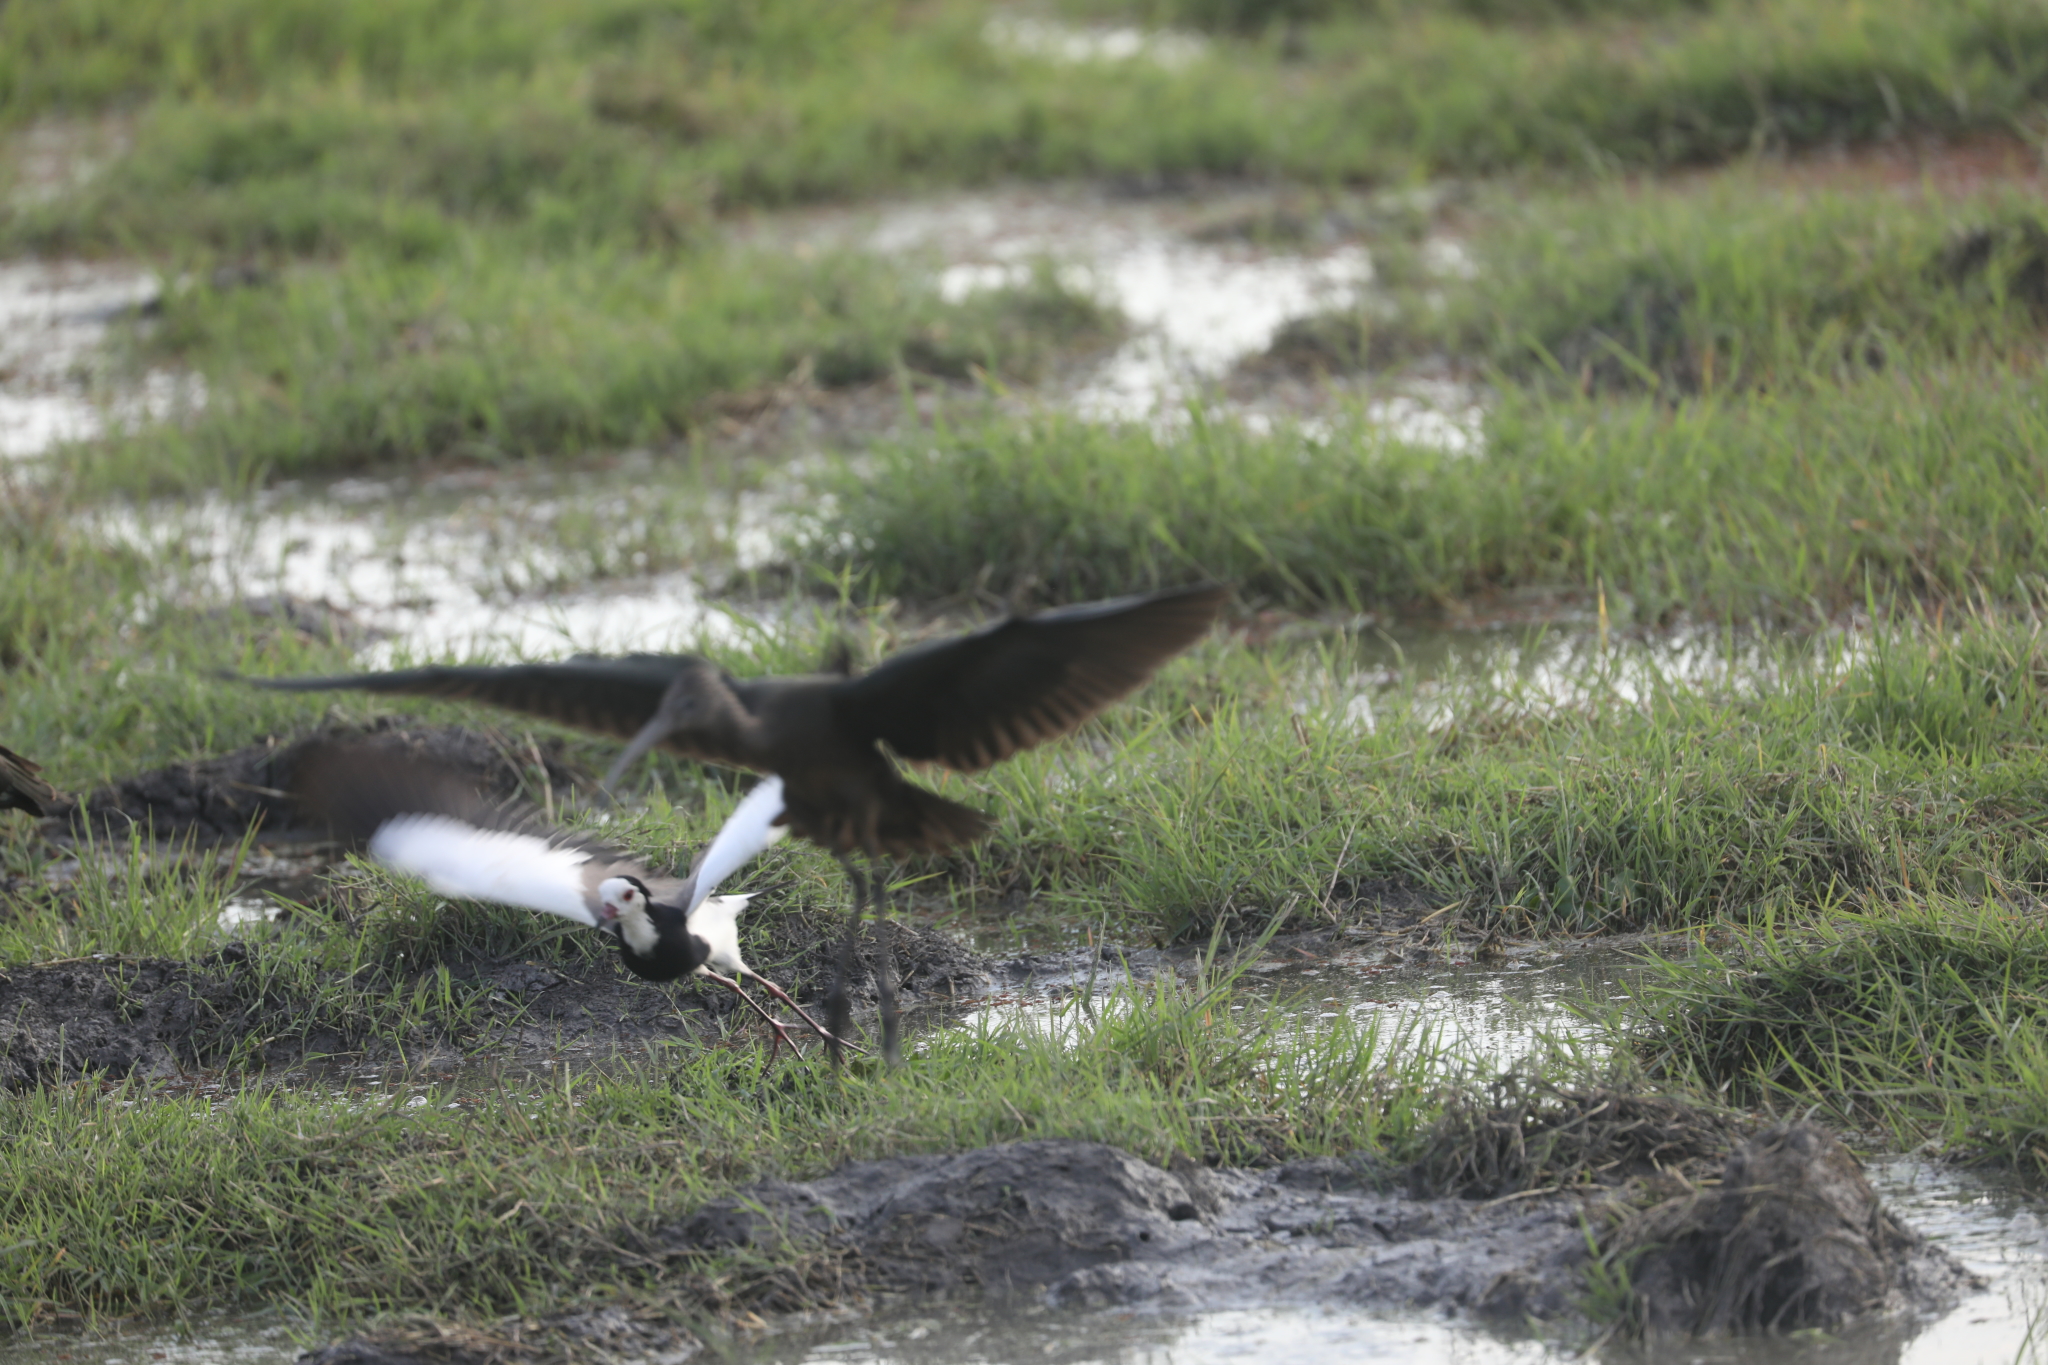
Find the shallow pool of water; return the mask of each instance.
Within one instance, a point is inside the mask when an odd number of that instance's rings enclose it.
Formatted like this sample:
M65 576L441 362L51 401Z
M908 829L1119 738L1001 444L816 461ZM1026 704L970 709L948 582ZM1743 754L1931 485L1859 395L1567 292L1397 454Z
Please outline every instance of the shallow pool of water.
M383 667L395 658L449 656L549 657L584 651L676 650L741 635L736 608L708 599L688 565L701 557L728 564L765 558L767 510L751 495L731 500L734 522L713 536L679 513L673 525L663 519L676 502L669 484L657 479L635 490L630 477L596 477L580 488L479 474L471 487L342 481L316 496L274 493L246 505L220 498L104 510L86 518L90 531L106 540L191 562L188 587L214 600L285 601L313 606L358 644L364 667Z
M275 1314L264 1313L245 1316L210 1316L179 1327L135 1327L104 1335L80 1335L50 1328L20 1335L9 1341L0 1338L0 1365L285 1365L298 1357L301 1347Z
M114 384L101 350L113 326L159 295L160 284L156 273L128 265L76 262L13 261L0 264L0 458L17 459L41 454L62 443L90 439L103 433L109 420L124 422L155 421L204 402L203 388L195 377L153 370L131 384Z
M1480 1067L1503 1067L1565 1041L1583 1050L1603 1047L1600 1029L1573 1005L1599 1006L1628 1001L1641 966L1641 950L1631 945L1568 949L1517 946L1502 960L1480 962L1462 954L1434 952L1418 961L1414 948L1382 947L1374 937L1333 948L1283 948L1244 974L1244 998L1230 1009L1258 1010L1260 998L1279 999L1306 1028L1341 1016L1376 1026L1382 1038L1400 1039L1402 1047L1427 1044ZM968 1026L1023 1029L1072 1041L1093 1025L1081 998L1090 992L1095 1015L1120 1007L1119 988L1133 976L1141 980L1165 968L1148 958L1127 975L1112 957L1100 965L1091 983L1083 955L1057 957L1054 968L1004 985L987 999L940 1009L930 1017Z
M1254 220L1276 208L1271 194L1257 190L1183 196L1120 195L1096 186L1007 188L764 218L741 234L768 247L857 249L927 261L948 298L1025 280L1040 262L1053 262L1068 283L1116 307L1134 328L1128 340L1057 395L1058 402L1093 420L1180 422L1191 402L1268 427L1279 418L1300 419L1299 406L1223 400L1216 386L1237 362L1264 351L1284 322L1355 303L1374 278L1371 255L1350 217L1316 207L1286 210L1301 221L1298 239L1284 244L1219 229L1237 219ZM1416 381L1366 407L1367 425L1397 439L1462 453L1477 446L1483 414L1476 390L1461 383ZM1441 241L1422 254L1444 274L1467 268L1454 242Z

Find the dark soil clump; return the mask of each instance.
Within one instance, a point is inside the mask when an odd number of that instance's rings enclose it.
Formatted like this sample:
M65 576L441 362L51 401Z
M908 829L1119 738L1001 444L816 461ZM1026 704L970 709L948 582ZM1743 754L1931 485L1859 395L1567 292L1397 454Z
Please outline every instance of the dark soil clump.
M770 1255L829 1245L853 1254L870 1292L922 1295L964 1292L1033 1296L1055 1306L1153 1305L1177 1310L1315 1304L1441 1307L1515 1319L1568 1313L1586 1254L1577 1199L1490 1207L1454 1200L1422 1201L1374 1188L1372 1162L1321 1159L1264 1170L1163 1169L1115 1148L1068 1139L1003 1144L950 1156L915 1156L854 1163L805 1183L763 1182L653 1234L642 1254L685 1258L747 1250Z
M0 1085L11 1090L93 1074L113 1076L173 1074L244 1037L251 1026L247 1009L219 960L197 962L94 960L9 968L0 974Z
M266 840L318 839L326 833L305 823L287 794L296 761L310 745L368 733L377 743L407 750L472 775L490 793L509 798L540 777L556 791L571 791L586 779L562 758L562 742L556 739L516 740L503 732L451 726L410 728L388 718L364 731L332 726L294 740L267 739L217 757L170 765L125 778L75 801L54 806L46 828L56 837L84 835L125 840L135 829L155 838L217 843L238 841L256 824Z
M1698 1335L1817 1329L1831 1331L1870 1315L1928 1310L1981 1285L1973 1275L1884 1210L1854 1157L1826 1130L1804 1122L1775 1125L1730 1153L1719 1188L1685 1195L1649 1209L1624 1223L1607 1239L1606 1258L1628 1266L1637 1325L1649 1333L1676 1332Z
M313 1365L483 1364L550 1348L560 1357L580 1355L579 1322L607 1349L650 1355L685 1349L686 1332L663 1338L664 1323L859 1304L876 1307L959 1296L1085 1309L1139 1308L1186 1312L1283 1307L1426 1310L1517 1325L1577 1319L1586 1305L1587 1225L1611 1221L1627 1200L1610 1188L1485 1201L1418 1197L1394 1189L1394 1173L1372 1156L1310 1158L1267 1169L1215 1169L1177 1160L1170 1170L1101 1143L1049 1138L959 1152L855 1162L810 1182L762 1181L652 1231L620 1230L617 1248L630 1265L657 1270L662 1304L631 1298L596 1310L468 1334L463 1329L395 1327L312 1356ZM1883 1212L1850 1156L1820 1129L1795 1124L1757 1137L1727 1158L1728 1186L1638 1214L1609 1239L1608 1258L1631 1256L1643 1322L1663 1325L1839 1326L1869 1312L1947 1307L1974 1283L1966 1270Z

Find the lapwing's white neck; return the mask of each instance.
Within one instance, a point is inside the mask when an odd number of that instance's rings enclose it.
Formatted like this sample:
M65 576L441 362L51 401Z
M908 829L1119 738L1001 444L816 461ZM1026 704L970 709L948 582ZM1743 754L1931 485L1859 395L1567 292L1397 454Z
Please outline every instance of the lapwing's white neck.
M660 934L649 911L649 891L637 878L623 876L606 879L598 889L601 905L600 920L617 931L628 948L640 957L654 957L659 946Z

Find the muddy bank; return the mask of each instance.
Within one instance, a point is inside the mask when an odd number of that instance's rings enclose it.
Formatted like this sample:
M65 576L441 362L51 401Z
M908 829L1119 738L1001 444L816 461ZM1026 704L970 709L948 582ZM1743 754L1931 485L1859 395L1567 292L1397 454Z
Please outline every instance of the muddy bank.
M654 1234L645 1250L670 1255L836 1242L857 1253L866 1285L874 1293L1039 1295L1054 1306L1150 1305L1183 1310L1309 1302L1450 1307L1514 1318L1565 1313L1585 1251L1577 1199L1488 1205L1455 1199L1418 1200L1378 1185L1389 1175L1368 1160L1313 1159L1265 1170L1164 1169L1100 1143L1050 1140L1001 1145L951 1156L915 1156L856 1163L813 1182L759 1184Z
M15 1089L96 1076L168 1079L202 1068L284 1067L343 1055L429 1066L484 1060L517 1066L565 1058L593 1059L675 1041L707 1046L733 1032L752 1037L763 1028L727 991L701 983L650 983L630 975L604 950L577 959L448 961L419 969L309 975L293 971L284 950L272 945L232 943L213 955L187 961L99 958L0 969L0 1086ZM906 1010L985 993L997 964L934 931L898 926L896 944ZM456 992L449 1015L440 1019L397 1018L388 1002L411 997L445 965ZM786 982L799 999L817 1000L826 986L830 948L823 940L805 943ZM874 942L867 938L853 988L857 1007L872 1007Z
M1868 1317L1922 1312L1952 1304L1982 1283L1882 1206L1856 1158L1825 1131L1808 1122L1776 1125L1735 1149L1727 1159L1718 1188L1690 1191L1630 1218L1610 1235L1603 1250L1606 1261L1629 1269L1631 1324L1652 1335L1717 1335L1771 1331L1834 1331Z
M1636 1282L1635 1327L1708 1333L1840 1327L1861 1318L1943 1310L1980 1285L1963 1267L1882 1210L1853 1158L1823 1129L1796 1123L1760 1133L1727 1153L1721 1187L1639 1211L1640 1190L1624 1183L1514 1199L1422 1198L1403 1192L1404 1175L1369 1156L1307 1159L1267 1169L1163 1168L1103 1144L1060 1139L853 1163L815 1181L759 1183L646 1235L625 1235L620 1250L683 1286L719 1256L778 1262L814 1279L827 1267L832 1299L869 1306L963 1296L1070 1310L1135 1309L1179 1314L1283 1306L1416 1312L1512 1326L1543 1321L1562 1336L1588 1332L1588 1231L1609 1227L1604 1260L1624 1254L1648 1273ZM489 1332L401 1325L355 1337L306 1358L318 1365L366 1365L425 1360L464 1362L625 1346L672 1361L689 1357L698 1343L677 1321L614 1304L595 1343L587 1336L596 1315L570 1312ZM1698 1317L1730 1273L1777 1286L1766 1316ZM1748 1209L1735 1223L1758 1227L1757 1210L1769 1209L1770 1235L1728 1238L1729 1210ZM1686 1254L1717 1238L1719 1269L1687 1263Z
M517 736L493 729L406 726L395 718L384 718L365 728L327 727L295 739L268 738L221 756L174 764L140 773L53 807L43 829L53 838L127 839L134 830L160 839L193 840L203 844L240 841L254 823L266 842L320 839L326 831L306 826L287 794L296 762L308 746L342 736L373 735L376 743L422 755L471 775L490 793L507 798L542 782L563 793L587 784L587 776L565 761L560 739Z

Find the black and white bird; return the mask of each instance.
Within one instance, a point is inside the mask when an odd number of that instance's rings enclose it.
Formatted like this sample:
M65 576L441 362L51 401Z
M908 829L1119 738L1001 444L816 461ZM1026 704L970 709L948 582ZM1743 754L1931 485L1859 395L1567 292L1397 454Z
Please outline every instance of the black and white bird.
M1147 681L1159 667L1205 634L1228 599L1224 587L1204 585L1011 617L970 633L903 651L868 672L739 679L697 655L640 655L506 666L443 666L329 677L248 680L281 691L341 689L474 700L630 739L604 781L612 786L631 763L656 746L703 761L778 775L787 807L777 820L840 858L856 894L828 1002L831 1034L843 1036L848 1020L847 978L871 883L853 855L894 858L948 850L985 834L989 817L904 778L897 759L973 772L1070 731ZM890 923L878 915L881 964L877 976L884 1054L896 1060L898 1023Z
M316 745L301 754L290 781L301 806L387 867L416 876L440 895L520 906L598 928L611 936L628 971L659 982L695 974L732 989L788 1042L785 1029L739 983L750 977L828 1040L838 1042L786 993L746 965L739 949L737 919L751 896L714 894L721 883L787 832L777 821L784 804L780 780L768 777L743 799L683 879L663 876L607 844L551 828L529 808L490 801L457 771L384 744L365 741Z

